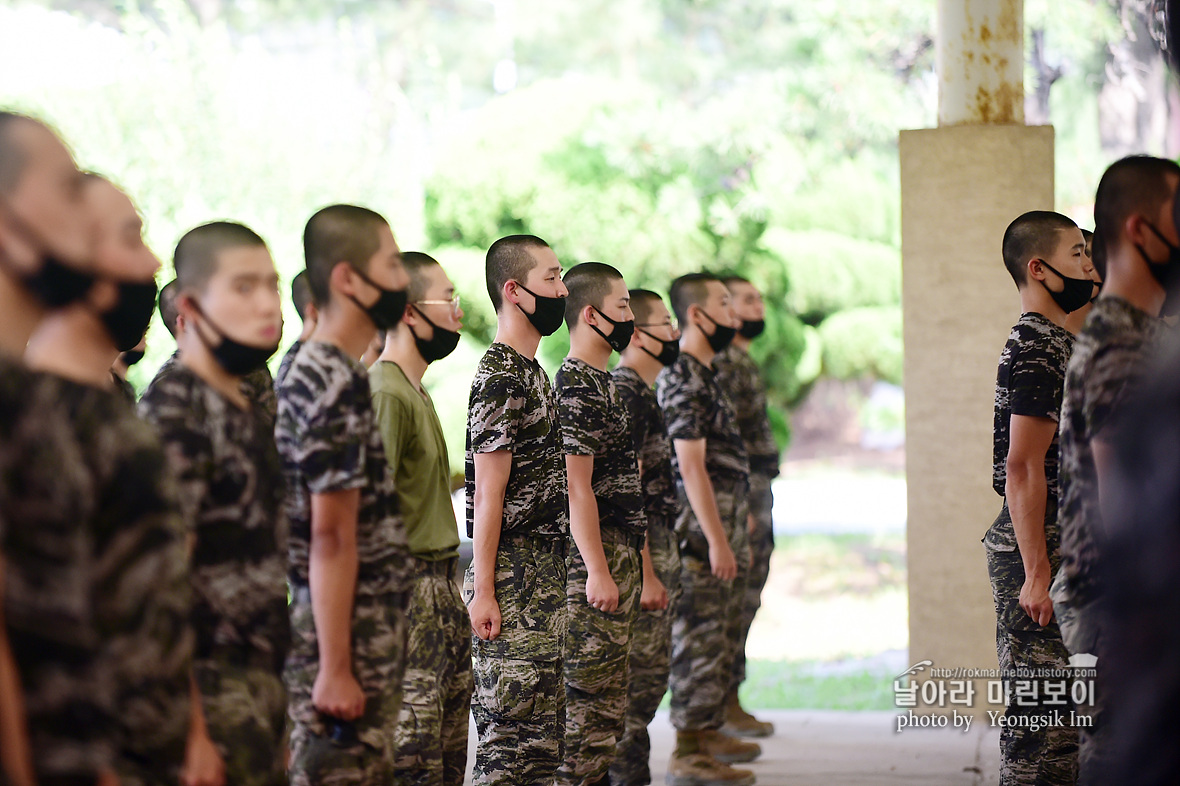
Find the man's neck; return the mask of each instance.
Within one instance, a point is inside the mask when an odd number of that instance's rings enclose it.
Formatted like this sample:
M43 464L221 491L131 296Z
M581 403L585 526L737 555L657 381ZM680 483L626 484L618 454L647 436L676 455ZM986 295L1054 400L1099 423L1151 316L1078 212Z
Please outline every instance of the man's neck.
M418 350L413 336L408 326L403 323L397 326L396 330L388 335L386 344L378 360L395 363L411 383L418 391L422 393L422 380L428 365Z
M1063 327L1067 316L1063 309L1056 303L1040 283L1041 282L1033 280L1020 290L1020 296L1022 313L1037 313L1043 316L1058 327Z
M749 348L752 342L752 339L747 338L739 333L737 333L732 340L732 344L737 350L748 354Z
M708 339L698 327L692 325L683 335L680 342L682 352L692 356L704 365L710 368L716 353L709 344Z
M306 342L310 337L314 331L315 325L314 323L304 323L300 334L297 341L302 342Z
M352 358L359 360L373 339L376 329L369 317L351 304L342 304L337 302L325 307L321 312L315 328L308 340L326 343L336 346Z
M22 286L12 277L5 273L0 273L0 354L18 361L25 352L27 344L34 330L44 316L44 311L24 290Z
M1109 296L1118 297L1154 317L1158 316L1165 298L1165 293L1159 284L1146 269L1136 249L1119 249L1108 257L1107 274L1100 297Z
M79 383L109 389L114 385L110 370L119 353L98 317L86 305L76 304L52 313L41 322L30 339L25 356L29 366Z
M504 303L498 318L497 329L494 341L508 346L523 356L531 360L535 358L541 337L539 333L526 316L514 303Z
M601 371L606 371L612 350L603 339L593 332L587 325L581 324L576 327L574 332L571 336L571 344L568 357L579 360Z
M651 357L641 349L630 347L621 357L619 366L633 369L649 388L654 384L660 372L664 367L659 361Z
M241 409L248 409L250 404L242 390L241 377L229 374L215 359L206 345L192 332L197 328L195 324L190 324L185 332L180 335L178 342L178 361L193 372L197 377Z

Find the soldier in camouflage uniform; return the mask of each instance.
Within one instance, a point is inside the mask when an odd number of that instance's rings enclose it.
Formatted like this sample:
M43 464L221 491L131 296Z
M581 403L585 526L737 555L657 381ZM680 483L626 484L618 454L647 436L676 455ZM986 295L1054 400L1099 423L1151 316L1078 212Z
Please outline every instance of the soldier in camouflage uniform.
M142 243L139 218L129 200L105 179L86 178L80 193L96 224L92 277L81 292L107 292L106 306L100 311L90 295L50 312L29 340L25 358L41 372L31 390L37 404L24 428L3 441L21 459L2 468L1 489L22 489L1 505L5 517L22 525L9 531L5 551L10 557L6 596L9 629L26 691L32 740L42 782L89 780L115 773L123 784L175 784L183 755L188 712L191 637L187 569L175 488L157 439L113 386L109 371L119 352L132 348L144 335L154 303L158 260Z
M140 414L157 429L180 484L182 508L190 532L195 631L194 680L201 698L190 733L188 762L194 771L237 785L285 783L285 738L286 694L280 674L290 640L286 603L286 519L283 504L282 474L275 445L272 419L244 394L241 383L250 363L262 366L276 347L282 320L274 264L262 239L242 225L219 222L190 230L176 247L175 266L182 291L178 301L185 318L179 338L179 359L153 380L140 402ZM225 356L225 343L257 349L242 361Z
M670 666L672 611L679 599L680 560L678 543L673 529L679 510L671 460L671 445L652 386L661 369L675 360L679 352L678 333L659 295L648 290L631 289L629 293L637 327L612 376L628 417L633 445L638 458L648 536L641 554L643 573L640 612L632 629L625 728L609 773L613 786L643 786L651 782L649 726L668 687Z
M442 428L430 396L421 384L429 363L447 356L457 345L463 312L457 306L453 284L436 260L423 253L407 252L402 258L410 278L409 295L411 306L400 323L390 331L379 361L370 369L373 407L397 490L399 506L406 527L414 575L408 615L409 629L402 711L396 734L395 783L411 786L441 786L462 783L466 772L470 706L473 689L470 624L457 584L459 534L450 495L450 465Z
M1077 339L1066 374L1060 438L1060 502L1057 515L1061 541L1061 563L1050 592L1068 652L1097 656L1099 694L1086 710L1094 724L1080 729L1079 784L1110 783L1104 774L1111 730L1105 714L1101 689L1104 679L1106 636L1098 609L1106 594L1098 569L1104 529L1098 491L1108 487L1110 467L1099 463L1098 453L1111 454L1130 413L1127 402L1144 383L1144 367L1164 331L1157 317L1167 295L1172 306L1176 298L1164 289L1173 247L1180 245L1172 215L1180 169L1173 161L1137 155L1111 164L1102 177L1095 198L1095 234L1105 259L1104 287Z
M1047 591L1060 561L1060 541L1056 524L1057 494L1057 436L1065 369L1074 341L1064 326L1066 314L1089 302L1092 287L1082 268L1084 239L1073 221L1057 213L1033 211L1014 220L1004 235L1003 259L1018 288L1023 312L1001 353L996 384L993 450L993 488L1005 499L1001 513L983 538L997 615L996 642L1000 669L1010 680L1023 670L1066 669L1069 660ZM1069 725L1034 728L1021 724L1020 716L1051 714L1054 706L1038 702L1010 703L1004 714L1011 720L1000 729L1001 784L1073 784L1077 773L1077 731Z
M473 539L473 561L465 577L464 594L472 624L475 690L472 707L479 737L473 779L475 784L552 784L563 757L564 710L563 641L566 631L566 556L569 528L561 436L555 397L547 375L534 357L541 337L555 332L563 320L565 289L558 260L545 242L532 236L511 236L495 241L487 253L487 288L498 318L496 338L479 363L472 384L469 403L465 475L467 531Z
M318 313L311 296L310 288L307 279L307 273L304 269L298 273L292 281L291 288L292 300L302 323L301 333L284 354L274 378L275 389L280 386L299 349L312 333L316 325Z
M68 151L47 128L32 119L8 112L0 112L0 203L0 583L0 696L0 777L20 786L32 785L35 775L21 681L30 675L18 673L5 624L4 560L14 555L6 534L19 500L29 491L9 484L11 470L28 461L30 449L48 447L37 432L51 425L59 426L62 420L36 392L36 376L23 365L20 358L51 297L68 294L53 286L42 291L38 284L51 269L50 253L81 265L91 251L87 234L88 218L84 204L76 199L82 177ZM52 631L65 634L55 642L44 642L43 658L48 664L69 662L62 657L90 656L77 633L87 622L72 613L86 605L82 581L48 582L57 590L42 597L70 613L59 615L60 622ZM88 754L76 755L66 771L91 776L111 766L111 754L93 746ZM55 556L68 572L82 567L65 549ZM53 246L28 243L30 233L53 238ZM41 210L26 197L29 189L42 190ZM62 727L79 729L69 720Z
M731 344L714 357L713 366L718 383L727 393L736 410L738 426L750 460L749 522L751 560L743 607L742 625L734 667L733 679L727 698L725 731L738 736L765 737L773 733L773 724L757 720L741 707L738 690L746 675L746 643L751 625L761 604L761 595L768 578L774 543L772 514L773 500L771 483L779 473L779 454L768 416L765 385L760 370L749 354L750 343L764 330L764 306L761 294L747 279L730 275L724 282L733 299L735 314L743 322Z
M278 392L279 406L276 436L287 482L292 646L285 673L293 722L290 776L295 786L323 783L385 784L391 780L394 754L393 736L400 708L406 637L405 613L408 572L405 529L397 513L396 493L373 411L367 373L357 360L377 327L387 327L404 313L407 279L392 232L382 217L362 207L339 205L323 208L310 219L303 235L309 283L321 313L316 331L296 356Z
M716 381L711 365L714 355L726 347L736 332L729 294L722 281L708 274L691 274L674 280L669 294L682 331L680 357L658 376L656 392L673 444L678 494L682 507L676 523L682 561L681 580L682 595L674 613L671 678L672 720L677 730L677 746L668 768L670 786L713 784L753 783L753 773L724 766L728 762L749 761L761 754L758 744L739 742L720 733L740 632L749 562L748 521L748 460L732 404Z
M558 783L574 785L609 783L608 771L624 729L631 631L638 613L642 578L641 557L646 528L636 453L631 437L627 410L607 369L612 349L624 350L635 328L629 294L620 272L602 263L583 263L572 268L563 279L568 291L564 314L570 333L570 352L561 365L555 381L568 480L572 548L567 585L568 634L563 654L566 698L565 759L558 773Z

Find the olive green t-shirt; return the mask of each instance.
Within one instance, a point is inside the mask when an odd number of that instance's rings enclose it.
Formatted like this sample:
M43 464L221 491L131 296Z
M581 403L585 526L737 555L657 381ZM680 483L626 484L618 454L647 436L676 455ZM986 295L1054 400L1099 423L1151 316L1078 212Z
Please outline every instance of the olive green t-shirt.
M440 422L430 397L417 390L397 364L389 361L379 361L370 368L370 384L374 414L385 445L386 458L394 475L400 513L405 523L410 551L414 556L427 561L437 561L457 556L459 541L457 525L451 501L449 480L450 474L449 459Z

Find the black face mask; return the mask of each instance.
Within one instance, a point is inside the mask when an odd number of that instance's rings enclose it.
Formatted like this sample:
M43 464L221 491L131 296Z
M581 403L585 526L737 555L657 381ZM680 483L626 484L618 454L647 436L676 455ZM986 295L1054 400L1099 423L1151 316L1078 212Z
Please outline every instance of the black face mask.
M589 325L593 330L601 336L614 351L622 352L630 341L635 329L635 320L621 321L616 321L604 314L596 307L591 306L600 316L612 325L612 331L609 336L605 334L595 325Z
M763 333L765 328L765 320L745 320L738 332L747 339L755 339Z
M1165 300L1159 316L1171 316L1180 312L1180 247L1175 246L1169 241L1151 223L1145 224L1169 249L1168 261L1156 263L1140 245L1135 246L1146 262L1150 272L1165 292Z
M519 287L534 297L535 301L534 313L525 312L518 303L517 306L543 337L551 335L559 329L564 319L565 309L565 299L538 295L530 290L521 283L517 282Z
M142 350L131 349L120 354L119 360L126 366L130 367L135 365L142 360L146 353Z
M729 326L724 326L715 321L702 307L701 312L715 327L713 334L705 336L712 350L716 353L720 352L726 348L732 341L737 332L737 329Z
M207 347L217 363L231 376L244 376L262 367L278 349L278 342L268 347L259 347L243 344L232 339L206 316L196 301L192 301L194 308L204 321L220 336L221 340L216 346L210 344L199 327L194 324L194 329L200 339Z
M660 338L641 328L636 328L642 333L660 342L662 346L660 353L658 355L651 352L646 347L640 346L641 349L666 367L671 365L678 359L680 352L680 347L677 339L665 340Z
M420 339L411 327L410 332L414 337L416 346L421 356L428 364L444 358L453 352L460 339L460 332L448 330L440 327L419 311L419 316L433 328L433 336L429 339Z
M145 334L156 306L157 286L154 279L146 282L118 282L118 301L113 308L98 316L108 331L116 347L120 352L127 353L140 343Z
M1094 295L1094 282L1087 278L1072 278L1064 276L1042 259L1041 264L1061 279L1064 285L1063 289L1059 292L1052 291L1042 279L1040 283L1050 295L1056 304L1067 314L1080 309L1089 302Z
M87 295L96 281L96 276L79 271L75 265L70 265L54 254L36 231L13 212L4 201L0 200L11 224L26 241L40 251L41 266L29 275L12 264L5 254L0 253L0 266L6 267L41 304L48 309L58 309L79 301Z
M398 290L388 290L375 283L364 273L354 267L353 269L361 279L381 293L375 303L370 306L364 306L354 297L350 296L354 303L368 315L378 330L391 330L399 323L404 316L408 300L408 293L406 289Z

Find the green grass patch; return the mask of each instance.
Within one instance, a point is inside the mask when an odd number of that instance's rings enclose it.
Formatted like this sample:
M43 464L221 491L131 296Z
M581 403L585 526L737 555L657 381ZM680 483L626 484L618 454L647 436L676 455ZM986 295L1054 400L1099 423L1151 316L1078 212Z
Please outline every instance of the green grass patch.
M779 661L747 661L747 679L741 690L742 703L748 709L817 709L850 711L855 710L889 710L894 708L892 680L895 675L876 668L833 669L825 664L798 663Z

